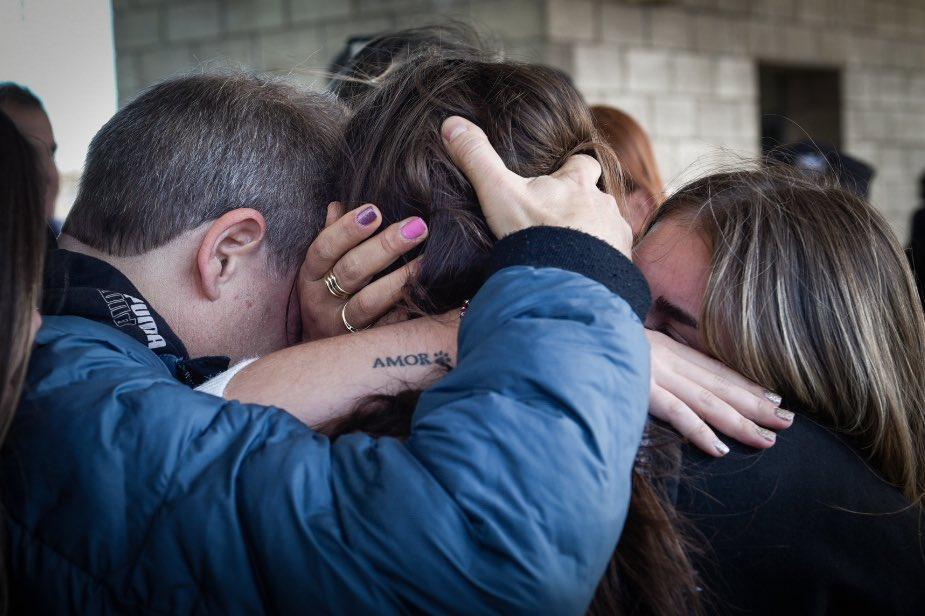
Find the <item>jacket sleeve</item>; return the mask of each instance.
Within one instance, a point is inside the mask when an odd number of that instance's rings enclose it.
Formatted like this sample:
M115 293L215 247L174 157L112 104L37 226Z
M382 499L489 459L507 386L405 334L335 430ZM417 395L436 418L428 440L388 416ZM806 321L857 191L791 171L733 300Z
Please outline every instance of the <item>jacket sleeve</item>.
M621 532L630 493L630 475L648 407L649 355L641 324L627 302L590 278L560 269L514 266L495 273L473 301L461 328L458 367L421 398L407 443L355 435L341 438L332 446L317 437L268 435L267 443L244 458L238 478L241 521L254 558L282 612L316 602L336 611L382 610L387 606L412 604L426 612L512 612L581 613L590 599ZM610 250L602 260L619 269L619 254Z

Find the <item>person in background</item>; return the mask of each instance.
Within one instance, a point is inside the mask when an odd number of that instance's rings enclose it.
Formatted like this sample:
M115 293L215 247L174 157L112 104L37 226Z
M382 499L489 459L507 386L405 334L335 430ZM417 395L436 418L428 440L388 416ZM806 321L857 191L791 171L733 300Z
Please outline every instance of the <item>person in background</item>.
M41 207L41 185L37 170L34 150L22 136L10 118L0 110L0 244L0 382L0 445L4 440L18 405L35 334L42 322L37 309L40 297L46 227ZM0 555L0 611L6 612L8 595L5 552ZM5 496L0 492L0 504Z
M776 447L759 452L733 442L730 454L718 460L685 446L677 507L710 544L696 565L716 602L713 612L733 614L925 614L925 564L922 507L925 490L925 321L905 256L891 228L874 208L851 192L788 168L771 168L722 172L689 183L665 201L633 253L651 286L655 300L645 323L671 337L677 346L688 346L716 358L747 377L774 388L797 415L790 429L780 433Z
M622 175L622 188L626 205L625 214L634 232L634 236L638 236L644 228L647 220L652 216L665 197L665 186L655 156L651 140L641 125L625 112L609 106L598 105L590 107L596 126L602 138L614 151L620 164Z
M364 96L377 89L387 75L404 61L432 52L462 57L479 56L490 53L485 44L474 29L462 23L451 23L444 25L435 25L378 34L373 36L352 38L331 64L328 88L350 109L355 108Z
M919 191L921 206L914 212L911 223L910 241L907 253L916 281L920 301L925 305L925 171L923 171L919 179Z
M875 175L875 170L870 164L827 143L818 143L808 140L798 142L773 148L767 154L768 160L791 166L812 178L823 181L836 182L842 187L865 199L869 197L871 183Z
M60 178L55 159L57 145L51 123L40 99L26 87L12 82L2 82L0 86L0 108L14 123L24 137L29 141L36 151L36 159L43 183L41 207L47 220L57 235L60 231L61 224L54 219L55 205L59 190Z

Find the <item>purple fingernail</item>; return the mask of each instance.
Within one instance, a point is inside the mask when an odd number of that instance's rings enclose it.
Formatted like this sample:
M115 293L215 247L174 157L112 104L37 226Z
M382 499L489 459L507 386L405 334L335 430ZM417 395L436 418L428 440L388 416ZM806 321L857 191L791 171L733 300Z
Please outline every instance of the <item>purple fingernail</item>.
M425 222L420 218L415 218L401 226L401 233L404 238L408 240L415 240L423 236L427 229Z
M356 217L356 221L362 226L367 226L371 224L376 220L377 216L375 208L370 206L358 213Z

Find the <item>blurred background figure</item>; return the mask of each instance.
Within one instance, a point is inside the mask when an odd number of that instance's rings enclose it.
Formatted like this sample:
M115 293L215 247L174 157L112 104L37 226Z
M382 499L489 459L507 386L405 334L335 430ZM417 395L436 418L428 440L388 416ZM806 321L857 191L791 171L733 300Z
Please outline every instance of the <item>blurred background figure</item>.
M59 172L55 162L55 154L58 147L49 118L40 99L28 88L12 82L2 82L0 86L0 110L8 116L22 135L32 146L36 154L36 159L42 182L42 205L45 217L54 229L56 236L60 230L60 223L54 220L55 205L59 190Z
M804 140L772 149L768 153L769 158L792 166L812 176L836 180L840 185L865 199L869 199L870 184L876 172L871 165L828 144Z
M925 171L923 171L919 179L919 188L920 206L914 213L912 217L908 254L915 277L920 299L925 307Z
M41 186L35 152L7 115L0 110L0 323L0 445L4 441L9 427L18 406L35 335L42 323L37 308L40 299L47 227L41 207ZM8 614L9 588L7 574L7 558L5 550L0 555L0 612ZM5 524L0 532L6 535Z
M634 236L638 236L647 221L665 198L665 186L660 173L650 138L642 126L629 115L613 107L598 105L592 107L592 113L597 128L603 139L614 151L621 166L623 177L623 189L625 194L627 219L633 230Z
M18 403L34 336L41 322L36 306L39 300L45 248L45 230L44 217L41 213L41 189L34 150L22 136L7 115L0 111L0 238L0 444L4 437ZM0 601L7 596L6 580L0 575ZM0 556L0 568L4 569L4 556Z
M425 55L430 51L468 56L478 56L489 53L473 28L462 23L451 23L447 25L414 28L377 35L351 37L329 67L331 77L327 87L352 109L363 96L374 90L382 77L400 62L412 56Z

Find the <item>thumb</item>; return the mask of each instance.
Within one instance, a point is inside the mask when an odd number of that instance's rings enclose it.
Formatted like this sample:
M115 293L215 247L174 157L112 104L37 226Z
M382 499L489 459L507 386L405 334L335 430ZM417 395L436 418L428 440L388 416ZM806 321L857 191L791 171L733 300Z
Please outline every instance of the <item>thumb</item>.
M325 225L325 229L346 214L346 209L343 203L337 201L333 201L328 205Z
M485 134L478 126L459 116L451 116L444 121L442 127L442 135L445 147L452 160L468 179L473 186L483 209L494 201L493 197L501 191L507 193L525 181L507 169L503 161L491 144Z

